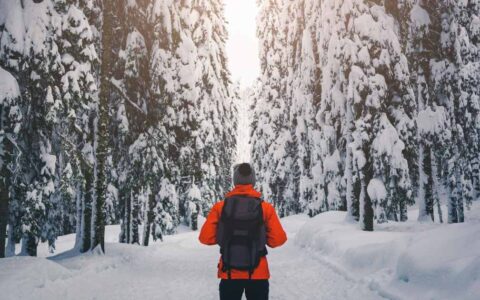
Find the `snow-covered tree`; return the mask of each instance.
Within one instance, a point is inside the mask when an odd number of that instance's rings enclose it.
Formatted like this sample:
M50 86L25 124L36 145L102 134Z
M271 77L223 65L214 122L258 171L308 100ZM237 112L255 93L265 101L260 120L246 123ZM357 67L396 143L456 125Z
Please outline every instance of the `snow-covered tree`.
M415 120L417 108L410 80L409 64L405 52L408 35L408 22L403 20L412 6L412 1L392 1L384 2L358 0L342 1L259 1L260 9L258 27L261 48L262 68L261 84L254 109L252 142L254 163L259 170L263 192L270 196L282 215L295 211L295 206L286 206L282 197L290 198L311 215L330 209L347 209L351 218L361 218L365 229L372 230L374 216L380 223L389 219L406 220L406 206L412 204L415 187L414 177L417 157ZM370 180L381 183L386 193L372 203L368 191ZM280 176L281 181L271 181L272 176ZM278 114L282 121L276 124ZM375 215L372 206L378 207Z
M478 162L479 132L479 76L478 72L479 62L479 23L480 5L478 1L462 1L456 2L448 1L441 6L443 27L441 39L443 52L442 59L437 64L437 70L440 69L436 79L438 90L437 97L445 99L446 110L450 120L452 136L446 155L446 169L449 203L449 223L464 222L464 207L470 204L474 196L473 185L478 181L477 166Z
M175 229L179 223L178 210L179 202L179 198L175 187L168 179L164 178L160 184L160 189L158 195L156 195L156 202L154 210L154 218L152 228L152 235L154 240L158 239L162 240L164 235L175 233Z
M206 206L210 206L223 196L230 184L230 172L233 161L234 152L236 141L236 108L232 98L230 76L228 69L225 44L227 38L226 21L224 17L223 0L192 0L191 5L191 10L189 19L192 32L192 39L197 49L197 62L196 71L198 75L196 84L199 88L194 108L197 113L196 120L197 126L192 133L195 142L194 146L197 174L191 174L201 182L200 189Z
M259 91L253 104L252 137L252 159L257 175L261 190L266 200L272 202L281 215L286 215L287 198L286 189L291 161L287 153L287 144L292 142L291 133L288 126L289 121L288 100L285 96L285 87L284 82L287 73L285 61L286 34L284 30L286 23L285 14L288 8L281 0L259 1L259 12L257 22L257 35L259 39L261 72L259 80Z
M200 204L202 199L201 191L195 183L192 183L188 191L186 200L185 205L186 212L185 219L187 225L193 230L198 230L198 216L202 213ZM194 180L191 181L194 182Z
M17 161L19 153L16 147L18 140L18 134L20 131L22 116L19 105L20 91L17 81L9 72L0 67L0 258L5 257L5 246L7 227L9 220L9 213L13 183L18 175L18 168Z

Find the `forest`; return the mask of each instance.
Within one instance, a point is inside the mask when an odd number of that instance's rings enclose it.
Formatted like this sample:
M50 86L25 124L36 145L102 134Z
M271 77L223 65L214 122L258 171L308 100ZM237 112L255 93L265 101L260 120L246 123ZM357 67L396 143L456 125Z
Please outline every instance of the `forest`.
M377 224L407 221L409 207L419 206L418 221L464 223L466 212L480 193L480 2L476 0L355 0L333 1L293 0L258 0L257 34L260 46L261 75L247 93L241 93L231 77L225 46L228 37L223 0L127 0L120 5L114 0L1 0L0 5L0 155L0 257L14 255L19 242L24 255L36 256L38 244L47 242L53 252L58 236L76 233L76 249L85 252L96 249L104 250L105 225L120 224L119 242L147 246L151 240L161 240L182 224L196 231L199 221L230 188L236 146L240 143L252 143L252 160L265 201L272 202L281 217L304 213L312 217L327 211L343 211L365 231L372 231ZM238 102L251 100L250 141L237 140Z
M2 1L0 8L1 117L2 141L0 256L4 256L4 235L8 231L7 252L13 253L15 244L22 240L22 253L35 256L38 241L48 241L53 251L57 236L75 232L77 236L77 246L83 253L100 245L103 251L103 232L106 224L122 224L121 242L148 245L150 237L157 239L173 232L181 220L196 228L196 217L221 197L227 188L236 138L234 133L236 126L234 99L226 63L224 44L227 35L220 1L129 1L124 5L115 5L117 1L33 1ZM144 233L139 232L139 224L144 224Z
M374 224L390 221L407 221L407 208L416 204L419 208L418 219L453 223L464 222L464 212L478 196L480 189L480 106L479 97L480 63L480 1L385 0L357 1L261 1L258 22L258 32L262 72L254 96L252 135L252 160L261 175L262 192L270 197L282 215L306 211L311 216L330 210L344 210L366 230L373 230ZM441 203L447 204L448 219L443 220Z

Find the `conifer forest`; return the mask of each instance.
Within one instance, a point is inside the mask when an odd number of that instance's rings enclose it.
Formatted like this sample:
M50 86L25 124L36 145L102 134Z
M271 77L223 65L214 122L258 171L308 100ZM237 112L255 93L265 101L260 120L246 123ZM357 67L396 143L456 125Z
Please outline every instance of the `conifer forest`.
M134 268L148 269L152 263L162 270L161 291L153 296L146 289L130 294L56 294L41 288L35 299L216 299L218 291L215 274L218 252L192 245L213 205L232 189L232 167L246 156L256 172L256 188L275 209L290 236L285 251L269 256L272 265L294 259L297 266L272 267L271 299L480 299L480 57L480 0L255 0L255 32L260 70L252 84L239 84L228 63L243 58L228 56L229 24L224 8L233 0L0 0L0 290L7 291L7 299L33 299L16 287L14 276L47 276L15 272L45 270L52 285L69 278L80 286L88 285L87 277L42 265L44 261L79 273L80 258L107 271L140 255L143 259ZM184 279L192 288L169 286L169 277L187 276L190 267L211 284L211 290L195 289L194 279ZM297 267L318 275L309 288L308 282L289 274ZM298 279L299 291L279 280L279 273ZM169 269L174 262L183 270L179 275ZM312 260L306 250L321 256L320 262ZM193 266L208 263L210 273ZM113 262L98 262L96 257L109 257ZM128 278L118 277L118 282L131 282ZM38 283L21 283L33 289ZM332 283L324 283L322 278L332 278ZM173 252L182 257L177 264ZM340 296L341 285L348 291ZM116 287L104 287L113 293Z

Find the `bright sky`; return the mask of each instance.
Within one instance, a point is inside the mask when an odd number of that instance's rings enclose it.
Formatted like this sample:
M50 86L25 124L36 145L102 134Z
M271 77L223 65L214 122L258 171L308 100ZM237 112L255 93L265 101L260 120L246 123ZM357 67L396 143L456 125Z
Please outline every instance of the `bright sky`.
M257 11L256 0L224 0L225 4L225 13L228 24L229 38L227 42L227 51L232 79L234 81L240 80L242 86L246 87L252 84L259 74L258 41L256 37L256 17Z

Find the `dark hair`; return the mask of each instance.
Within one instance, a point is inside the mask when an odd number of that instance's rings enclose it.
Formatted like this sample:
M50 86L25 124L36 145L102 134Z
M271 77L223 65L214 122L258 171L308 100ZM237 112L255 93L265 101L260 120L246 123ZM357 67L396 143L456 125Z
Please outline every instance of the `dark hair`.
M238 168L239 173L243 176L249 176L252 172L252 170L250 164L246 163L242 163Z

